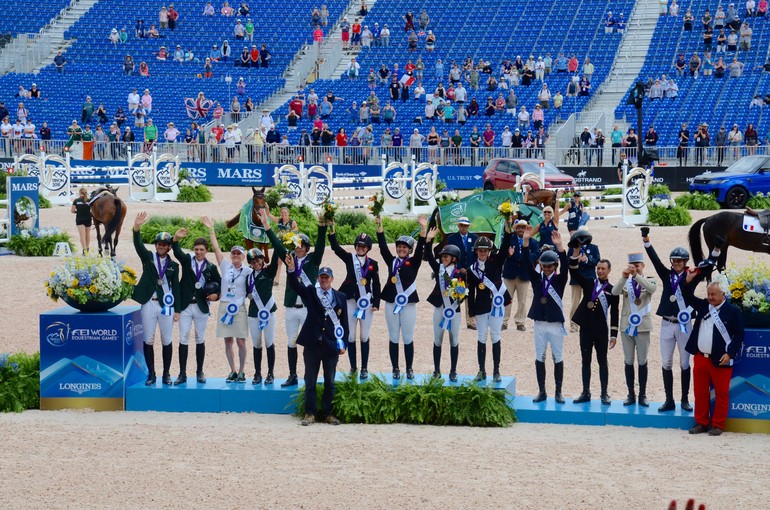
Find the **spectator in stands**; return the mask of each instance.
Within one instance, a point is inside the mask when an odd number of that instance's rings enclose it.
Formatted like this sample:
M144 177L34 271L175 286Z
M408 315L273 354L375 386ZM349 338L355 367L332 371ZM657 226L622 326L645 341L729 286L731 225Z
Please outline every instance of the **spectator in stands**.
M692 31L694 17L690 9L691 8L688 8L683 19L683 23L684 31Z
M711 76L713 73L714 65L713 61L711 57L711 53L707 51L704 55L702 62L702 71L704 76Z
M40 99L41 97L41 92L39 88L37 87L36 83L32 83L31 89L29 90L29 94L31 99Z
M123 27L120 32L119 35L119 42L120 44L124 44L126 43L128 38L127 31L125 27Z
M179 16L179 12L175 9L173 4L169 4L168 13L168 28L172 31L174 31L178 22Z
M574 75L577 71L579 64L578 60L574 54L572 54L568 62L567 67L569 73Z
M668 7L668 0L659 0L659 16L663 16L667 15Z
M634 129L629 127L628 133L623 140L625 140L626 152L629 159L631 161L635 164L637 157L637 149L638 139Z
M160 37L159 33L155 25L153 23L150 28L146 32L146 37L149 38L155 39Z
M206 2L203 13L204 16L208 16L213 17L214 15L214 8L211 2Z
M311 12L311 25L319 25L321 22L321 17L320 10L316 7L314 7Z
M122 107L118 107L114 117L113 119L115 124L119 127L122 127L123 124L126 120L126 115Z
M435 47L436 40L436 36L434 35L432 30L429 30L427 35L426 37L425 46L425 50L430 53L434 51Z
M241 54L235 63L236 66L245 67L249 67L251 63L250 56L248 48L244 47Z
M232 51L228 41L224 40L221 49L221 60L222 62L226 62L230 59L231 55L231 51Z
M413 31L415 26L414 25L414 17L411 11L409 11L401 18L405 21L404 31L407 32Z
M179 130L175 126L174 122L169 122L163 136L166 143L176 143L180 135ZM149 119L147 124L149 124L151 119Z
M687 127L687 123L682 123L681 128L677 135L678 139L677 156L679 162L679 166L687 165L688 153L688 148L690 137L690 133Z
M675 67L676 75L679 76L684 76L685 70L687 65L683 53L680 53L676 61L675 62Z
M127 146L135 141L135 136L130 127L127 126L125 130L121 139L125 146L126 148Z
M19 90L15 96L15 97L23 99L28 99L31 97L29 91L26 90L23 85L19 85Z
M658 99L663 99L663 90L661 84L661 79L656 79L649 91L649 97L651 101Z
M165 46L161 46L159 50L156 55L156 59L160 61L166 61L168 58L168 52ZM140 69L141 71L141 67L140 65Z
M144 20L139 20L138 19L135 27L135 36L138 38L145 38L146 36L146 28L144 24Z
M563 103L564 98L559 90L553 97L554 110L555 109L557 113L557 119L560 118L560 114Z
M486 85L486 90L491 92L497 90L498 86L498 83L494 76L490 75L487 80Z
M529 128L530 122L530 115L527 110L526 106L521 106L520 110L517 116L517 124L519 128L524 129Z
M409 146L411 150L413 156L419 163L420 159L420 155L422 146L425 140L425 137L419 133L419 129L415 128L409 140Z
M612 165L614 166L617 155L619 150L622 146L623 136L623 132L619 128L619 127L616 123L613 127L613 130L610 135L610 139L612 148Z
M765 103L763 99L762 99L760 95L755 95L751 102L750 103L749 108L750 110L755 107L762 109Z
M671 4L669 8L669 14L674 17L678 16L679 11L679 7L677 3L677 0L672 0Z
M702 122L699 126L694 138L695 144L695 165L703 165L707 149L710 144L710 136L708 132L708 124ZM708 164L707 160L704 164Z
M755 0L747 0L745 5L746 7L745 16L746 18L755 16L756 13L755 8L756 8L756 4Z
M194 54L190 48L189 48L185 50L185 62L190 62L194 61L197 62L200 60L194 58Z
M424 31L428 26L430 22L430 19L425 9L423 9L423 10L419 17L419 21L418 21L420 29Z
M733 52L737 51L737 47L739 40L738 36L735 30L731 29L730 33L727 38L727 49L729 52Z
M115 47L118 43L120 38L119 34L116 28L113 28L110 33L108 37L111 43L112 42Z
M710 26L705 29L703 33L703 37L704 51L710 52L712 48L713 38L713 30Z
M119 148L117 142L120 141L121 137L120 129L116 123L113 123L110 128L107 134L107 141L110 147L110 155L113 160L117 159L119 154Z
M236 24L233 29L233 35L236 40L243 40L245 37L245 28L240 19L236 20Z
M551 94L548 88L548 85L544 83L541 88L541 90L538 94L538 98L539 104L543 110L548 110L550 107Z
M249 55L251 68L252 67L258 67L259 65L260 53L256 45L252 45Z
M360 66L357 62L354 56L348 66L345 74L349 79L354 80L359 76Z
M159 12L159 25L161 29L169 28L168 27L168 11L166 7L162 6Z
M140 101L142 106L145 110L146 115L151 115L153 108L152 109L153 99L150 93L149 89L145 89Z
M729 68L730 78L738 78L741 76L745 66L746 65L738 60L738 56L735 55L732 62L728 66Z
M123 67L123 74L126 76L131 76L135 70L135 66L133 58L129 54L124 58Z
M362 26L358 18L355 18L353 23L351 26L351 45L354 50L360 49L361 45L361 38Z
M250 8L247 2L241 2L240 6L238 9L238 15L244 17L248 17L250 14ZM236 128L237 130L237 125Z
M533 126L537 129L544 126L544 112L540 104L536 104L531 116L533 122Z
M387 47L389 47L389 43L390 31L387 24L385 24L382 29L381 34L381 36L382 46Z
M606 16L605 15L604 26L604 33L607 35L612 34L613 32L614 27L615 23L612 12L608 12Z
M213 66L211 58L207 57L205 60L203 70L203 78L213 78Z
M732 130L728 133L727 138L729 145L733 147L734 151L734 158L738 158L740 155L740 147L743 141L743 134L739 130L738 124L733 124Z
M760 0L757 6L757 12L756 16L759 17L763 18L766 16L768 9L768 1L766 0Z
M727 48L726 43L727 45L727 37L725 33L724 29L720 29L720 31L717 37L717 53L725 53Z
M494 116L495 112L494 102L493 101L492 97L489 97L485 106L484 111L485 116L490 117Z
M506 99L506 109L510 111L508 113L515 114L518 106L518 98L514 90L515 89L510 89L508 95Z
M744 133L745 144L747 147L747 155L754 155L758 144L758 134L752 123L749 123Z
M645 146L650 147L656 147L659 137L653 126L651 125L648 130L648 131L645 135L644 140Z
M534 71L529 65L525 65L522 74L521 81L522 85L526 86L530 86L534 79Z
M690 76L697 80L699 70L701 66L701 62L700 58L696 52L694 52L689 62L689 68Z
M219 63L222 58L222 54L217 44L213 44L215 45L212 45L212 49L207 60L208 60L212 63Z
M595 69L593 64L587 56L586 58L583 67L583 75L590 81L588 82L592 81L593 74Z
M589 80L584 75L580 82L580 90L579 95L582 96L586 96L586 97L590 95L591 84Z
M272 57L272 54L268 50L265 44L262 44L260 51L260 68L267 68Z
M143 62L140 63L139 72L140 76L145 77L149 77L150 75L150 71L147 63L143 61Z
M234 15L234 9L230 6L228 1L225 1L220 11L222 16L229 17Z
M722 57L719 57L719 58L716 64L715 63L714 74L715 78L720 78L724 77L726 72L727 67Z
M81 108L81 124L89 124L94 114L95 108L90 96L87 96ZM23 109L23 103L20 103L18 108Z
M99 123L104 124L108 123L109 121L108 116L107 118L106 110L103 104L104 103L99 103L99 105L95 113L97 117Z
M184 52L182 49L181 45L177 45L173 55L173 61L176 62L183 63L184 61Z
M753 31L748 22L744 22L741 27L740 32L740 36L739 43L741 50L747 51L751 49L751 42L753 34Z
M39 131L40 135L40 139L44 141L48 141L52 139L52 133L50 128L47 123L48 122L43 122L43 123Z
M701 19L702 25L702 27L704 31L709 28L711 27L712 19L712 17L709 9L707 8L704 13Z
M620 13L619 17L618 18L615 23L615 28L618 34L623 34L625 30L626 26L626 22L623 13Z

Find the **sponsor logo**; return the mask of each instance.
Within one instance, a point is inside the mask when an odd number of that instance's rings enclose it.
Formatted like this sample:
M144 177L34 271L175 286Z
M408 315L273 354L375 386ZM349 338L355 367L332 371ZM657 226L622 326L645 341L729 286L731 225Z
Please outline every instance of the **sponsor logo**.
M59 383L59 390L65 391L69 391L81 395L86 392L91 391L100 391L102 387L101 383Z
M131 345L133 341L133 321L129 320L126 324L124 333L125 341L127 345Z
M69 177L66 170L62 167L50 165L46 165L42 176L36 173L36 176L40 177L40 184L46 189L54 192L59 191L66 187L69 181Z
M576 178L581 179L586 177L587 173L588 172L584 169L577 173L577 175Z
M653 176L651 180L652 180L653 183L660 184L664 183L664 179L660 177L655 177Z
M261 182L262 176L262 170L258 168L217 168L217 175L219 179L230 179L251 180Z
M148 188L152 186L152 168L147 164L143 164L139 166L135 166L130 168L130 178L133 183L138 187L143 188Z
M770 359L770 347L766 346L748 346L744 345L742 349L742 356L746 358L759 359Z
M451 215L454 217L460 217L465 215L467 204L462 202L457 202L452 205L450 209Z
M71 330L70 338L74 341L118 341L118 330L106 328L101 329L93 328L79 328Z
M174 169L175 164L171 163L167 163L158 169L157 176L157 181L159 186L166 188L170 188L176 185L177 181L171 176L175 174Z
M12 192L32 192L37 191L38 187L38 183L17 183L13 182L12 185Z
M770 412L770 404L764 404L741 402L731 402L731 410L743 412L756 416Z
M600 177L581 177L579 172L578 177L575 178L575 182L581 184L602 184L604 180ZM583 173L585 172L580 172Z
M286 168L276 175L276 181L289 188L284 198L291 199L300 199L302 195L302 187L300 175L298 170Z
M51 346L58 347L65 345L69 339L70 325L62 322L54 322L46 327L45 338L46 340Z
M207 173L205 169L206 168L186 167L184 169L189 177L198 181L201 182L205 181L207 177Z
M426 173L427 174L420 175L416 180L414 184L414 191L416 198L421 199L419 200L427 201L433 197L435 193L435 190L432 182L431 175Z
M307 181L307 198L309 202L315 205L320 205L325 201L331 198L332 192L330 178L329 174L321 166L313 166L309 171Z

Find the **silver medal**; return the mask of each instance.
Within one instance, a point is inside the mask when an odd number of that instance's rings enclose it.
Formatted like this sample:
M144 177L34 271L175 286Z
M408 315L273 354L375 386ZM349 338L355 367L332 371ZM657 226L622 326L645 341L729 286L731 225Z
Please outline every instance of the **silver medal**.
M195 284L195 288L197 289L201 289L202 288L202 284L200 282L196 282Z

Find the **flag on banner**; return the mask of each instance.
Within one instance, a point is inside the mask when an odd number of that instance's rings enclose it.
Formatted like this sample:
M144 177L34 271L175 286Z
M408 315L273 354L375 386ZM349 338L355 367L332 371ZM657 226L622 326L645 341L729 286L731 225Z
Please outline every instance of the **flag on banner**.
M410 87L414 82L415 81L414 77L407 74L404 74L399 81L402 86Z

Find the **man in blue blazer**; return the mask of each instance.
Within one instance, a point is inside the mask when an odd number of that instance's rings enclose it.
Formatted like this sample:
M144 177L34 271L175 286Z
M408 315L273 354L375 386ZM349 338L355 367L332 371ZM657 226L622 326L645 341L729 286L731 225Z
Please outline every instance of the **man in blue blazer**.
M460 249L461 256L457 264L457 269L466 269L472 265L475 261L475 252L473 248L475 242L479 235L469 232L470 220L466 217L461 217L456 221L458 232L447 235L447 245L453 245ZM466 300L466 324L469 329L476 329L475 318L468 313L468 303ZM440 258L438 255L434 258Z
M737 307L726 301L726 296L729 292L729 283L724 275L719 275L707 286L707 299L692 297L688 302L694 309L697 318L686 347L687 351L694 356L694 369L693 373L695 404L695 414L696 425L689 430L690 434L708 433L713 436L721 435L724 428L729 406L729 388L734 360L741 350L744 336L744 329L741 312ZM710 389L713 385L716 400L713 412L710 417Z
M316 387L319 371L323 366L324 389L322 401L326 424L339 425L339 421L332 413L332 402L334 397L336 369L339 355L344 354L349 333L346 296L332 288L333 276L332 269L327 267L319 268L317 281L319 286L309 285L305 286L297 275L293 257L287 256L286 262L289 284L302 301L308 312L297 339L297 344L304 346L303 357L305 368L305 416L302 421L303 426L314 424L317 404Z

